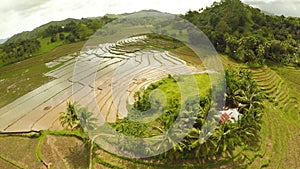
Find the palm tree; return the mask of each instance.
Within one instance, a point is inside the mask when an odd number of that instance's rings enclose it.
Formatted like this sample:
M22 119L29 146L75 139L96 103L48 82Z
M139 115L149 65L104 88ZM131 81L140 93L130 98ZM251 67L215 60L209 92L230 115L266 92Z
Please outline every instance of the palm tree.
M156 142L157 140L159 141L155 143L153 147L157 148L156 149L155 151L159 151L159 152L163 151L165 159L167 157L169 150L170 147L172 147L173 154L176 160L179 156L179 152L183 152L183 151L186 146L184 143L185 142L178 142L180 137L180 135L184 134L181 130L172 128L170 128L166 131L165 131L159 127L155 127L153 128L159 130L162 134L156 137L155 138Z
M87 108L85 107L78 109L78 118L80 122L80 130L82 133L82 134L86 133L86 138L84 138L84 142L87 144L90 149L90 159L89 168L91 169L92 167L92 162L93 144L94 140L99 136L97 135L93 136L91 140L88 133L96 129L97 127L96 123L97 119L97 118L94 117L92 112L89 112Z
M241 140L238 134L238 127L237 125L233 123L227 122L228 123L223 123L217 128L216 129L213 134L212 139L214 139L216 144L215 151L215 155L216 157L221 156L224 154L230 156L232 156L233 151L235 148L237 146L241 144Z
M252 92L241 90L237 90L236 92L236 96L235 96L239 103L241 103L242 106L241 107L242 112L246 113L249 112L250 109L258 108L262 108L263 106L262 101L261 103L262 95L262 94L258 92Z
M238 122L239 127L239 131L238 132L240 136L246 144L254 143L255 142L259 139L258 134L259 130L260 132L261 124L262 110L260 109L254 108L250 108L247 114L243 114Z
M194 128L191 130L187 138L189 139L190 150L195 150L195 155L198 159L199 161L202 156L205 159L207 159L213 155L213 151L216 144L214 139L210 138L212 135L213 131L214 131L216 126L216 122L214 121L208 121L203 125L202 129Z
M92 112L89 112L87 108L85 107L78 109L78 117L80 124L81 127L84 132L92 131L92 130L96 129L97 125L96 124L97 118L94 117Z
M77 117L77 107L76 103L73 103L69 101L67 103L67 111L65 112L61 112L60 115L59 119L60 119L61 124L65 129L69 129L73 130L75 128L79 125L79 121Z

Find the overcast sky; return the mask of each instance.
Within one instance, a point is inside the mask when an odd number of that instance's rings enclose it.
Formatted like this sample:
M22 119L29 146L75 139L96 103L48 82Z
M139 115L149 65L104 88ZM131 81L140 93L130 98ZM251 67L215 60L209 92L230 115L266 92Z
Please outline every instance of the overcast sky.
M53 21L62 20L68 18L75 18L79 19L83 17L103 16L108 13L113 14L119 14L127 12L133 12L145 9L154 9L163 12L178 14L183 14L189 10L197 10L203 7L204 8L211 5L215 0L1 0L0 11L1 26L0 27L0 39L7 38L17 33L25 31L31 30L43 24ZM241 0L244 2L260 8L265 11L279 15L283 14L287 16L300 16L300 0Z

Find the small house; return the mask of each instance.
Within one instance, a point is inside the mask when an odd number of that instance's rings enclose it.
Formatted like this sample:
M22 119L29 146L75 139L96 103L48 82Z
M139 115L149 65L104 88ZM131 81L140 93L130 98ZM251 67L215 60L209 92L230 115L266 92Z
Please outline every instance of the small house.
M219 118L220 122L221 123L231 121L233 123L237 121L239 117L239 113L237 108L226 108L225 106L224 110L220 111L220 114L215 116L218 118Z

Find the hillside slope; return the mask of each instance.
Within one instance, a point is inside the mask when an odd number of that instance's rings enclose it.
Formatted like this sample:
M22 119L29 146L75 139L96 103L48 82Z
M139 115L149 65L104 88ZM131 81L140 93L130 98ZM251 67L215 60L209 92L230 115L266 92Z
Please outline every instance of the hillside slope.
M70 18L62 21L56 21L50 22L35 29L31 31L23 32L15 35L7 40L4 44L0 45L0 67L24 60L38 55L45 54L49 52L58 46L77 42L86 40L105 24L113 20L118 16L110 15L112 18L107 16L91 18L83 18L80 20Z
M239 0L224 0L218 3L215 2L211 7L197 11L188 11L183 17L194 24L208 36L218 51L219 52L224 53L237 60L247 63L252 63L260 65L264 64L266 61L270 61L287 64L299 65L300 47L300 18L279 16L273 16L264 14L260 9L254 8L244 4Z

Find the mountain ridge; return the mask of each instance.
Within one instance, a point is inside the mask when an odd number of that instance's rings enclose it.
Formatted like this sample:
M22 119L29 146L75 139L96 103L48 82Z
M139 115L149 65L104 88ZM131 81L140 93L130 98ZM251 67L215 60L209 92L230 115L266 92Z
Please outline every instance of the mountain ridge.
M216 2L210 7L196 11L189 11L185 14L180 16L195 25L206 34L214 45L218 52L223 53L228 55L236 60L257 65L262 65L267 61L287 64L300 65L300 47L299 43L300 39L300 17L286 17L282 16L268 15L259 9L255 8L243 3L239 0L223 0L220 2ZM86 40L102 26L119 17L128 15L131 13L118 14L120 15L108 14L102 17L94 17L78 19L69 18L61 21L53 21L38 27L31 31L28 31L17 34L7 40L1 47L6 54L0 51L0 57L3 63L7 64L12 63L6 61L16 57L15 61L25 59L24 55L31 55L32 53L25 52L17 54L14 51L25 51L18 45L26 43L24 41L38 45L33 49L40 48L51 44L52 48L63 44ZM156 10L141 10L144 11L158 11ZM38 42L42 45L39 48Z

